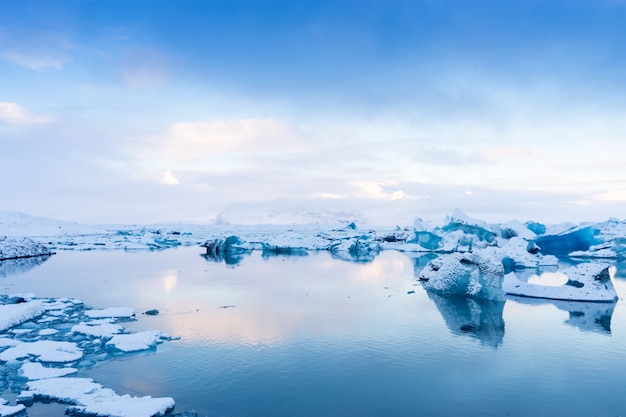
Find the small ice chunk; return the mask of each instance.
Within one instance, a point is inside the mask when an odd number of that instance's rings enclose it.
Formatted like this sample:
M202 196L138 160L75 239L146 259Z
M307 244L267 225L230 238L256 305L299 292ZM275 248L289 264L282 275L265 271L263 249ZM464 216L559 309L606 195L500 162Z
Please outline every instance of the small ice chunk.
M155 346L168 338L168 336L161 332L156 330L149 330L132 334L128 334L114 335L107 345L116 347L115 348L124 352L128 352L139 351L149 349Z
M83 415L109 417L143 417L162 416L174 408L174 399L168 397L158 398L153 398L149 396L141 397L134 397L127 395L120 396L112 390L104 387L88 378L52 378L27 382L29 390L19 396L21 397L31 392L35 398L49 399L74 404L67 409L66 414L75 415Z
M72 362L79 359L83 356L83 352L76 344L71 342L58 341L40 340L42 341L20 343L0 353L0 361L12 361L31 356L37 357L37 360L44 362L57 362L61 363Z
M71 330L72 333L77 333L96 337L111 336L115 334L121 333L124 329L124 327L118 324L112 324L108 319L101 321L100 320L93 322L82 322L72 327Z
M42 301L30 301L25 303L14 304L0 305L0 331L2 331L21 324L26 321L33 319L42 315L45 310Z
M25 377L30 380L35 380L53 378L60 377L72 374L78 372L77 368L66 367L60 368L56 368L44 367L41 363L25 362L20 369L19 373Z
M549 286L520 281L515 275L515 273L510 273L506 275L503 283L503 289L507 294L528 297L561 300L580 301L613 302L617 301L618 297L612 283L609 271L610 265L605 263L583 263L563 271L568 278L567 282L560 286Z
M89 310L85 312L85 315L90 318L131 318L135 317L135 309L128 307L109 307L111 308Z
M7 400L3 398L0 398L0 417L4 417L13 416L18 414L25 410L25 406L21 404L19 404L15 406L9 406Z
M45 328L47 329L43 329L38 332L39 336L48 336L53 335L59 332L59 330L51 328Z

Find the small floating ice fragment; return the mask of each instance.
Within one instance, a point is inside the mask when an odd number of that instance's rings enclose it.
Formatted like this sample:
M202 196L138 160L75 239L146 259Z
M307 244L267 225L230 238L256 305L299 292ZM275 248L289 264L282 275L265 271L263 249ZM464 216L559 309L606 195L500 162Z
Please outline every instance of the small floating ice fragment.
M85 315L90 318L135 318L135 309L128 307L112 307L110 308L89 310L85 312Z
M113 336L111 340L106 344L109 346L113 346L117 349L124 352L131 352L145 350L152 348L157 344L169 339L169 337L160 331L154 330L149 330L132 334L122 334Z
M20 369L19 373L26 378L30 380L36 380L53 378L60 377L72 374L78 372L77 368L66 367L60 368L56 368L44 367L41 363L25 362Z

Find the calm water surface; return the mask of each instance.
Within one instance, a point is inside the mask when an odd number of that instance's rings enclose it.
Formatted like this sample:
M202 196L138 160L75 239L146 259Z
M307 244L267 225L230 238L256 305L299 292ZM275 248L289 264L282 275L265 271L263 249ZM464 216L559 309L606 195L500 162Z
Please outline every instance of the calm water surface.
M171 396L176 400L176 412L195 410L199 416L316 416L626 416L626 310L621 299L626 293L626 282L619 273L615 281L620 300L617 304L564 303L509 299L504 303L492 303L427 294L413 276L429 258L411 259L397 252L384 252L371 263L361 264L335 260L327 252L299 257L263 257L256 252L234 265L204 259L200 247L151 252L95 251L89 252L61 252L39 265L0 275L3 293L30 292L43 297L77 297L94 307L131 306L139 312L155 308L162 313L157 316L143 316L126 327L132 331L155 328L181 339L159 345L157 351L130 355L81 370L79 376L90 377L121 394ZM63 406L34 405L28 415L63 416Z

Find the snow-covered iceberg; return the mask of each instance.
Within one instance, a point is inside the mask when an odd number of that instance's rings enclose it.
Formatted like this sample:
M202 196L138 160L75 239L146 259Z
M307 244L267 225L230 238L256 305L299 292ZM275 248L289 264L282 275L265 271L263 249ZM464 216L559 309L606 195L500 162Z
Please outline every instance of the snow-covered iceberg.
M472 253L457 253L445 255L431 260L421 272L418 277L420 281L424 281L424 288L428 290L446 294L462 295L480 299L504 301L505 297L502 287L504 275L504 270L501 260L501 253L492 248Z
M26 237L22 237L16 238L12 237L0 236L0 261L2 260L24 258L48 255L52 255L54 252L49 249L44 245Z
M565 284L558 286L551 286L534 283L524 282L518 279L514 272L507 274L502 284L502 288L507 294L526 297L541 298L559 300L605 302L616 302L618 297L611 280L610 270L611 265L606 263L583 263L562 271L569 278Z

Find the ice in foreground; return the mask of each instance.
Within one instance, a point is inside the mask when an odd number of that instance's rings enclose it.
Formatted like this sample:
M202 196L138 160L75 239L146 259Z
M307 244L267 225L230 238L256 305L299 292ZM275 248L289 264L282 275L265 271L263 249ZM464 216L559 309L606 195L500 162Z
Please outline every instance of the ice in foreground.
M13 388L23 389L17 401L28 404L36 400L54 400L70 404L65 413L72 415L119 417L147 417L164 415L174 407L174 399L167 397L159 398L119 395L112 390L104 387L90 379L66 377L78 370L126 353L149 349L170 338L159 331L151 330L135 333L127 333L117 321L135 320L135 309L126 307L92 310L78 300L64 299L35 298L30 296L0 296L0 367L4 377L14 382ZM24 404L12 406L0 401L0 417L12 415L24 411Z
M72 415L105 416L110 417L146 417L161 416L174 408L174 399L167 397L160 398L144 397L134 397L127 395L119 395L88 378L52 378L32 381L27 382L29 390L22 394L22 401L31 398L49 400L55 400L71 404L66 413Z
M507 294L528 297L575 301L613 302L617 301L618 297L611 280L609 269L611 265L604 263L583 263L563 271L567 275L568 280L564 285L554 287L521 281L512 273L507 274L503 282L503 289Z

